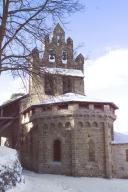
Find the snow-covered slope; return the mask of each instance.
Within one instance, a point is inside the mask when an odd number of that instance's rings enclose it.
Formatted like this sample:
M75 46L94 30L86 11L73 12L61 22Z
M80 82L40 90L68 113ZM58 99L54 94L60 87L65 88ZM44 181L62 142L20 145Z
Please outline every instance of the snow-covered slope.
M14 186L16 186L16 184L21 182L22 180L22 168L18 159L18 155L16 151L16 150L3 146L0 146L0 191L2 192L6 191Z

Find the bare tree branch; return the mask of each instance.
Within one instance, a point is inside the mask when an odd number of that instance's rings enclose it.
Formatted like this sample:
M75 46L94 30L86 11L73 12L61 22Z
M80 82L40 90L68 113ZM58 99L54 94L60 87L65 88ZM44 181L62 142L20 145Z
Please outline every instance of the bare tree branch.
M28 0L2 0L0 3L0 73L6 71L11 71L11 72L15 71L19 76L19 71L25 72L30 75L31 71L28 66L28 58L31 53L32 48L42 44L42 40L46 34L50 31L49 25L51 25L55 22L59 20L59 21L64 22L65 16L66 16L82 9L82 7L78 0L34 0L36 1Z

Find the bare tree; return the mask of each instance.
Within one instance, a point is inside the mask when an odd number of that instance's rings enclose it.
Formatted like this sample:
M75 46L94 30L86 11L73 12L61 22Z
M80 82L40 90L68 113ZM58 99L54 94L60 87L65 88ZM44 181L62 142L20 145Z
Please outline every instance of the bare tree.
M19 71L26 72L30 73L28 66L28 57L31 52L32 46L37 43L42 42L43 37L50 31L50 27L53 23L59 19L60 21L64 21L65 16L73 13L82 9L82 7L78 0L1 0L0 3L0 73L4 71L17 71L19 75Z

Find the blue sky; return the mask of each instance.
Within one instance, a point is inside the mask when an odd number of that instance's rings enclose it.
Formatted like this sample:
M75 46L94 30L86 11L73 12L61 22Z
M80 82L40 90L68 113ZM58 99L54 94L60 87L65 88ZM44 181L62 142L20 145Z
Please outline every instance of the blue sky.
M107 47L116 48L127 48L128 46L128 40L127 36L128 32L128 26L127 22L128 14L128 1L126 0L83 0L82 2L84 3L86 7L85 11L81 12L82 13L77 13L74 15L69 19L70 23L68 26L69 32L76 41L76 45L78 43L83 43L84 45L84 49L91 59L92 58L99 56L105 52Z
M83 0L84 4L86 4L86 9L84 12L78 13L74 15L70 18L70 22L67 26L68 30L66 31L71 34L72 38L74 39L75 45L83 44L83 47L79 50L89 59L85 64L85 91L87 95L115 102L119 106L119 110L117 112L117 119L115 123L115 130L121 132L128 132L127 113L128 83L128 27L127 21L128 15L128 0Z
M117 112L117 119L115 123L115 130L122 132L128 132L127 113L128 83L128 20L128 0L81 0L86 6L85 10L79 13L72 15L65 20L69 22L63 27L66 33L66 37L71 36L74 41L74 48L80 45L84 45L77 50L80 52L88 59L85 64L85 90L87 95L92 97L106 100L115 102L120 108ZM20 87L20 80L13 81L9 75L3 76L3 74L0 78L0 88L1 92L0 103L9 98L12 92L18 92L22 91L22 87Z

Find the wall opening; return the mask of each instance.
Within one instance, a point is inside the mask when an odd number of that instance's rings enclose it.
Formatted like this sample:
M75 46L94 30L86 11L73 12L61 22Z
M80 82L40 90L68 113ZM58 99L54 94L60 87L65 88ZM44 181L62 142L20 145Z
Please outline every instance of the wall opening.
M78 122L78 128L83 128L83 123L82 122Z
M0 140L1 143L0 144L2 146L9 146L9 139L6 137L1 137Z
M53 79L50 75L46 75L45 78L45 87L44 85L45 89L45 94L50 95L54 95L54 88L53 85L54 87L53 81Z
M63 92L64 94L67 93L73 92L73 88L72 79L69 77L63 77Z
M55 61L55 51L52 49L50 49L49 52L49 62L54 63Z
M89 144L89 161L95 162L95 145L92 139L91 141L90 139Z
M58 139L54 141L53 148L53 160L57 162L60 162L61 160L61 144L60 139L59 141Z
M93 122L92 125L92 127L98 127L98 126L97 122Z
M91 127L90 123L89 122L85 122L85 127Z

